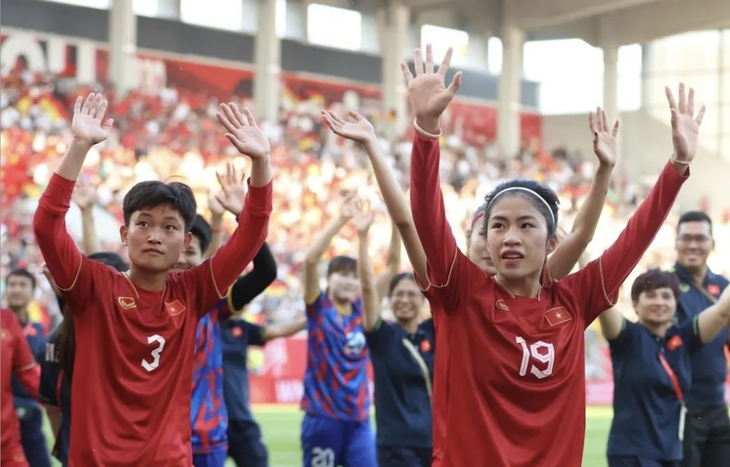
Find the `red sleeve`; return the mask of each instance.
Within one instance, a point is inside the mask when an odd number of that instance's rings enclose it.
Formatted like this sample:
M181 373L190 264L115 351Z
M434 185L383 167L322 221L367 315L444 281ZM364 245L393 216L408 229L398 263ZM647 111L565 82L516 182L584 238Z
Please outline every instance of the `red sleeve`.
M423 137L417 132L413 144L411 164L411 185L410 194L411 208L416 229L427 259L428 284L447 312L458 307L460 299L479 278L485 276L481 270L459 251L450 226L446 217L439 176L440 158L439 139Z
M12 371L18 378L22 384L33 398L38 399L39 395L40 377L40 368L35 361L29 345L18 321L14 314L9 321L9 329L12 335L14 348L13 350Z
M91 273L82 273L82 265L89 261L83 261L84 257L67 231L65 217L70 207L71 197L75 185L74 181L68 180L54 173L40 200L33 219L33 229L38 246L50 272L60 290L67 296L71 293L76 309L83 309L84 298L90 289Z
M203 316L220 301L226 298L229 289L261 248L267 236L269 219L272 209L272 181L266 185L261 187L250 186L243 210L239 218L238 226L227 242L208 260L201 265L188 272L196 276L196 283L200 285L197 289L199 291L197 312L199 317Z
M578 304L583 307L586 327L604 311L616 303L620 287L635 267L652 242L672 208L683 184L690 174L688 170L685 175L680 175L671 163L667 163L647 198L639 206L618 238L601 256L573 275L566 277L564 283L578 295Z

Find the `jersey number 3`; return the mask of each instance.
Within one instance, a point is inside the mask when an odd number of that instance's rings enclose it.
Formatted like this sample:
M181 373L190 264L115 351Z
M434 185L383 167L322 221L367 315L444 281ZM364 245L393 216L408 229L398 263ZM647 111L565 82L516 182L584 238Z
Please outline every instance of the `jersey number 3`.
M529 367L530 372L539 379L543 379L551 375L553 371L555 358L555 353L553 344L540 341L534 343L529 346L523 337L517 336L516 343L520 345L523 352L521 364L518 374L522 377L526 376ZM541 363L545 364L545 368L541 369L534 365L530 365L531 358L536 360Z
M144 369L150 372L157 368L160 362L160 355L164 348L166 340L161 336L156 334L148 337L148 344L155 344L157 345L155 349L151 351L152 361L153 362L149 362L145 359L143 359L141 364Z

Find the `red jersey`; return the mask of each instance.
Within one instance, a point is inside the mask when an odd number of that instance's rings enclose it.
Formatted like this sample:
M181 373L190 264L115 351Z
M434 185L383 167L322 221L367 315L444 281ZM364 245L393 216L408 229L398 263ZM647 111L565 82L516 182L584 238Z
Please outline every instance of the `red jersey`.
M575 274L543 286L538 298L514 297L459 251L446 218L439 180L439 141L415 137L412 159L411 203L414 221L428 260L431 290L442 306L434 310L441 315L435 319L437 361L434 374L434 423L445 425L434 429L434 449L435 467L483 467L581 467L585 431L585 393L584 330L597 316L615 303L620 286L636 265L666 218L686 177L668 163L647 199L643 202L615 243L600 257Z
M1 343L0 356L1 360L0 395L0 464L16 467L28 466L23 451L20 436L20 424L14 406L11 382L13 374L17 377L32 396L37 398L40 380L40 369L34 359L21 327L14 313L7 309L1 309L0 314L0 337Z
M66 231L65 216L69 206L74 183L54 174L39 204L33 221L37 241L48 267L74 316L77 344L71 397L72 417L69 460L70 467L149 465L164 467L188 467L192 464L190 415L192 374L196 331L199 318L226 296L227 290L260 248L265 239L271 207L272 186L250 187L239 226L226 244L211 258L196 268L170 274L163 291L148 291L134 285L128 276L81 254Z

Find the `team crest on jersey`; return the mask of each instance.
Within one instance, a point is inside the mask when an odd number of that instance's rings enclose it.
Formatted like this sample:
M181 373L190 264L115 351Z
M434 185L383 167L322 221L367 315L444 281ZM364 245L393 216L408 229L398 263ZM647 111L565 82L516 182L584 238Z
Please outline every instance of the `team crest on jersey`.
M171 316L175 316L180 314L186 310L186 306L179 301L177 299L170 303L167 303L166 301L165 305L167 310L170 314Z
M687 284L681 284L680 286L680 290L682 293L686 293L690 291L690 286Z
M510 311L510 310L506 303L503 299L498 299L496 302L496 307L506 311Z
M232 335L237 338L242 336L243 334L243 332L241 328L239 327L234 327L231 332L232 332Z
M428 352L431 350L431 344L429 340L428 339L424 339L420 344L421 352L427 353Z
M675 335L669 340L667 344L667 348L671 351L673 351L682 345L683 343L682 339L677 335Z
M365 346L366 342L364 334L359 331L347 333L346 338L345 353L348 355L359 355L363 350Z
M719 296L721 292L720 287L716 284L710 284L707 286L707 290L709 294L715 296Z
M572 320L572 316L568 312L565 307L561 306L560 307L556 307L549 310L544 315L549 324L553 327L559 325L568 321Z
M0 332L0 339L5 340L11 340L12 338L12 336L11 332L7 329L1 329Z
M118 300L119 305L124 309L127 310L137 307L136 302L133 298L129 297L119 297Z

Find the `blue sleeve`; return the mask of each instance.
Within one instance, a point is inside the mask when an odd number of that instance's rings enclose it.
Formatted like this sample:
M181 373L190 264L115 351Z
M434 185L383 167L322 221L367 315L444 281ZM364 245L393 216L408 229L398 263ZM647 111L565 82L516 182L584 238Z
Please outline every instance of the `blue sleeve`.
M678 334L683 342L687 347L688 352L691 354L699 350L703 345L700 335L698 323L699 319L699 315L680 325L678 330Z
M60 372L55 343L49 340L45 344L43 351L35 356L40 365L41 369L41 374L39 392L40 399L45 403L49 405L56 406L60 405L57 399L57 390L59 382Z
M619 334L613 339L608 340L610 350L613 355L621 355L631 351L633 347L633 343L641 330L640 329L641 325L629 321L624 318L623 322L623 326Z
M365 333L366 342L370 351L376 354L388 348L393 334L392 324L385 321L381 318L379 318L372 330Z
M242 320L240 325L241 325L244 335L248 337L247 344L250 346L264 346L265 344L263 333L264 328L256 324L251 323L245 320Z

